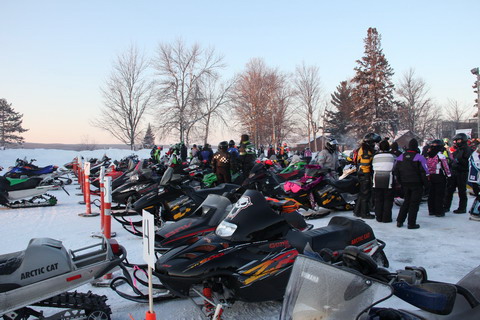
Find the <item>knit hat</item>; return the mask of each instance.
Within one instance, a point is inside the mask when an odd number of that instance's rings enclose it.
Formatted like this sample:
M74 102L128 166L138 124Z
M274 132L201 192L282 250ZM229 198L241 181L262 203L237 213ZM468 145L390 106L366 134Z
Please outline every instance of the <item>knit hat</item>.
M387 140L382 140L379 145L379 149L386 152L390 150L390 146Z
M418 141L414 138L409 141L408 149L414 151L418 151Z

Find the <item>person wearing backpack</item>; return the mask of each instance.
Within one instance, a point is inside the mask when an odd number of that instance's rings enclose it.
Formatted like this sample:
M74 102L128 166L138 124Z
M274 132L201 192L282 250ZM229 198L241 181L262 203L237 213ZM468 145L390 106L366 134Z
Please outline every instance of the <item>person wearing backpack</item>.
M442 217L446 214L443 209L443 201L444 199L447 181L451 174L447 159L443 153L444 151L444 145L443 141L439 139L435 139L430 144L427 154L426 160L429 173L430 188L428 198L428 203L429 215L433 215L438 217Z

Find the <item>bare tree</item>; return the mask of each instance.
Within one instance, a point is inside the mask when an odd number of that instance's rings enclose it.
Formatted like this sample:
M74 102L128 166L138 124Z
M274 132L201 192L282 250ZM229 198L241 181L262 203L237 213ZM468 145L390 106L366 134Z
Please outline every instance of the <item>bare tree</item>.
M289 104L291 93L286 76L280 73L278 70L269 68L262 59L252 59L247 63L246 70L239 75L233 93L233 98L232 105L243 132L248 132L256 145L279 142L284 139L289 131L287 118L289 117Z
M226 116L226 108L231 100L230 92L234 84L234 79L223 83L219 83L219 79L211 77L205 82L203 90L204 95L200 102L201 113L203 116L199 121L200 129L203 133L203 140L205 145L208 142L209 134L211 130L211 123L214 121L219 121L226 125L228 125L225 120Z
M450 99L449 99L447 104L444 109L445 113L445 117L447 121L457 122L456 123L464 121L468 118L469 114L468 113L468 108L464 105L460 105L458 101Z
M118 56L109 79L101 90L104 98L104 108L102 108L100 117L90 122L95 126L109 132L117 139L128 145L133 150L136 142L141 134L140 124L145 113L152 105L152 82L148 79L147 70L149 65L143 54L139 53L136 47L132 45L126 52Z
M223 61L223 57L216 55L214 49L202 49L197 43L188 48L182 40L177 40L172 44L160 44L158 48L156 57L154 60L154 67L159 77L157 82L158 86L157 97L160 104L160 115L158 119L163 134L171 134L172 131L177 133L180 140L188 143L189 134L196 123L205 116L200 107L202 103L203 95L202 89L207 80L218 76L218 71L224 67Z
M84 135L81 137L80 146L80 151L83 150L88 150L92 151L96 149L97 149L97 143L95 139L91 137L87 134L88 135Z
M420 78L415 77L415 73L414 69L410 69L404 73L398 85L396 92L398 96L398 103L399 125L401 129L411 130L417 134L422 138L430 138L436 127L435 121L438 117L438 109L434 104L431 98L428 97L428 89L424 80Z
M320 121L323 112L321 107L322 89L318 66L306 66L304 62L302 65L296 67L294 83L294 92L301 109L301 114L305 124L306 123L309 146L312 149L310 136L313 136L313 141L315 141L317 132L319 132L321 126ZM317 147L315 143L315 152Z

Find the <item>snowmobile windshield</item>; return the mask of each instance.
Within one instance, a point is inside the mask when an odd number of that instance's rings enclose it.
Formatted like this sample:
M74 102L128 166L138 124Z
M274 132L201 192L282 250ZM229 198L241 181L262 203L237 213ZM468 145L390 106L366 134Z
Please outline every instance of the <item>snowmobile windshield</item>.
M324 173L325 172L320 165L306 165L305 168L305 176L312 177L317 177Z
M346 269L337 267L300 254L295 261L287 287L281 313L280 319L320 319L324 320L341 319L356 319L366 309L390 297L394 289L389 285L350 271Z
M257 162L250 171L248 176L241 185L247 187L254 182L264 178L265 176L266 170L264 164L261 162Z
M250 241L269 240L273 238L281 236L288 230L289 226L283 217L273 211L261 193L255 190L247 190L237 202L235 203L227 216L216 229L216 234L221 237L234 241L245 242Z
M164 173L160 182L160 185L166 185L172 180L173 174L174 169L172 167L168 167Z
M477 300L480 301L480 265L479 265L460 280L457 284L457 285L462 287L465 288L470 291Z

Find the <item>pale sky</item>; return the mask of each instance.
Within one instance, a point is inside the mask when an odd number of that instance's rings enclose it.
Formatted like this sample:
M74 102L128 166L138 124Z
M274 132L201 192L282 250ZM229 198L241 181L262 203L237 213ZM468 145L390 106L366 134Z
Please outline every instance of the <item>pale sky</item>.
M417 76L422 77L430 88L430 96L443 105L452 99L472 108L476 97L471 86L476 78L469 71L480 64L480 48L479 31L480 1L338 1L245 1L211 0L155 1L4 1L0 5L0 97L13 104L15 110L24 114L24 127L30 129L24 136L28 142L61 143L79 143L84 136L98 143L118 143L108 133L90 126L88 121L97 115L102 104L101 87L110 73L113 61L133 43L151 57L160 42L172 42L179 37L189 44L198 43L204 47L211 47L224 56L227 67L224 72L226 79L242 71L251 58L263 58L269 67L275 67L284 72L293 72L301 62L319 67L325 93L329 96L340 82L354 75L355 60L362 58L367 29L374 26L381 35L384 53L395 73L393 80L397 83L401 75L410 68L414 68Z

